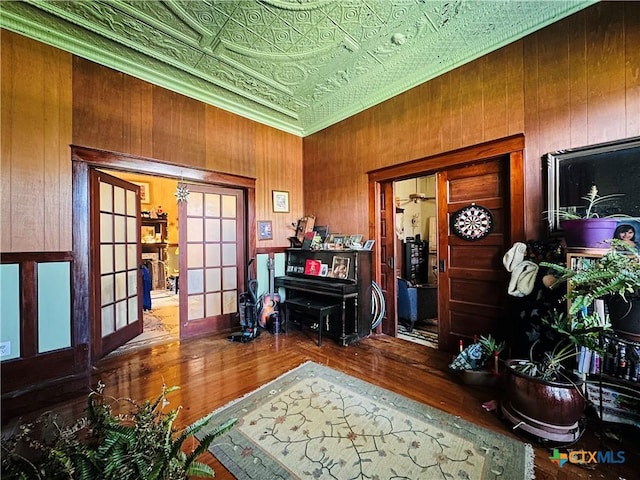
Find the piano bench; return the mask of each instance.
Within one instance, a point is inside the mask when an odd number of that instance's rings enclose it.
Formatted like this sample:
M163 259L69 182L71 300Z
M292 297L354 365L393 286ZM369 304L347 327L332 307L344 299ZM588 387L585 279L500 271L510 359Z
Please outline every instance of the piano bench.
M322 346L322 333L324 328L323 321L327 323L327 329L329 326L329 318L332 313L342 311L342 303L337 303L333 304L325 303L316 300L312 300L303 297L299 298L285 299L286 324L289 325L290 313L296 313L309 317L316 321L318 326L318 346Z

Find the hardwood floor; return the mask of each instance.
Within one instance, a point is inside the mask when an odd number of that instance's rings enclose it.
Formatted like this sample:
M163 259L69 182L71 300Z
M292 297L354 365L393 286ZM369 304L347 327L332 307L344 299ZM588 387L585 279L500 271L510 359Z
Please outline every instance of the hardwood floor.
M482 406L483 402L500 399L500 390L489 391L460 384L447 371L450 355L416 344L382 335L372 335L356 345L342 348L330 339L317 346L314 333L295 330L275 336L267 332L247 344L229 342L224 335L162 345L104 360L95 367L94 384L99 380L106 384L106 393L118 397L128 397L138 400L157 397L163 383L169 386L178 385L181 389L170 395L171 407L183 406L178 418L179 426L187 425L219 407L253 390L306 361L317 362L466 419L496 432L525 441L531 440L514 434L496 412L486 412ZM640 469L637 430L629 432L636 439L626 439L624 444L600 446L591 428L573 449L595 450L608 449L626 451L626 462L622 465L602 464L590 469L567 464L560 468L549 460L551 450L535 445L536 480L597 479L633 479ZM56 406L54 410L73 417L82 416L86 396ZM233 478L215 458L207 454L201 459L213 467L219 480Z

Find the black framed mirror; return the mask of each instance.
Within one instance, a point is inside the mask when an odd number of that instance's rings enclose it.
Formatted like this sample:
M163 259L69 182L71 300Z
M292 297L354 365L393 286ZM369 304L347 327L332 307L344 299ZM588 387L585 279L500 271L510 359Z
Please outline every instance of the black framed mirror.
M640 219L640 137L633 137L616 141L547 153L544 157L547 162L547 215L550 232L560 232L560 222L555 212L561 209L567 209L579 214L584 212L586 202L582 197L587 195L592 185L596 185L600 196L620 193L625 195L605 204L600 212L601 216L623 214Z

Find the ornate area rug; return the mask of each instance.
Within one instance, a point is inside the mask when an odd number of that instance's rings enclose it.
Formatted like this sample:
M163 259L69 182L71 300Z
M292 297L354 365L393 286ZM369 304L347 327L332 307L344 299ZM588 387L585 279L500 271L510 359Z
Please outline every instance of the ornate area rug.
M272 382L216 411L211 428L235 416L240 421L226 434L216 439L209 450L238 479L457 479L495 479L508 480L533 478L533 447L474 425L461 419L324 366L308 362L276 379Z

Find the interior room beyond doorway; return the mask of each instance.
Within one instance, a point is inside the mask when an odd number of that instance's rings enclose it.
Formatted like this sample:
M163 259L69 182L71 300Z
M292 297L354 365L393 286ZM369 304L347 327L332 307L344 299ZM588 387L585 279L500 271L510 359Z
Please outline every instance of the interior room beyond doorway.
M396 208L395 223L396 246L395 251L395 274L397 281L397 299L398 337L402 339L434 348L438 348L438 316L437 305L438 301L437 252L437 233L436 174L394 182L395 204Z
M141 238L142 264L147 268L149 275L151 304L143 311L143 332L112 353L121 353L143 346L157 345L179 340L179 303L178 299L179 279L179 254L178 241L179 237L178 208L175 195L176 185L175 179L129 172L105 170L109 174L141 187L140 208L142 215Z

